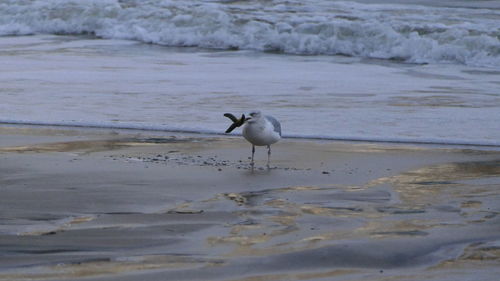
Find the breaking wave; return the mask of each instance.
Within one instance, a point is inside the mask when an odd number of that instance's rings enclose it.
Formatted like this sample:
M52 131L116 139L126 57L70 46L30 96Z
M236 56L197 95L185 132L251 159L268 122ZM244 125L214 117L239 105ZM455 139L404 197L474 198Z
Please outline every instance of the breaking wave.
M182 1L168 0L5 0L0 3L0 35L26 35L43 33L54 34L92 34L102 38L136 40L141 42L180 47L195 47L233 50L238 49L306 55L341 55L365 58L388 59L411 63L454 63L478 66L500 67L500 29L491 27L498 26L500 18L500 10L491 9L441 8L410 5L372 5L322 0L312 1L204 1L186 0Z

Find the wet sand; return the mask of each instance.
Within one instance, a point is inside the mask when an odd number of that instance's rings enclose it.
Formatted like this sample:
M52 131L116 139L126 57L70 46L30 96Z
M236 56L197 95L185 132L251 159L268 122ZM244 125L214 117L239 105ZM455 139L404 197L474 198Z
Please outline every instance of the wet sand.
M255 171L249 167L250 146L240 138L143 132L0 126L0 280L356 280L497 280L500 268L500 151L464 148L291 140L285 140L273 146L271 169L265 169L266 149L259 149L256 154L257 164Z

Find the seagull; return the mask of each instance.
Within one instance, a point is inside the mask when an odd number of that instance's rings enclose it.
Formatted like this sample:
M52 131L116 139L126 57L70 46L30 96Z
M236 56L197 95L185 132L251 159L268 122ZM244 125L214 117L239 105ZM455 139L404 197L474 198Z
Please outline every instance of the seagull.
M268 150L268 156L267 167L269 168L270 159L271 151L271 144L278 142L281 138L281 125L278 120L271 116L267 116L263 115L260 111L253 111L249 113L249 117L245 118L245 122L243 129L243 135L246 140L252 144L252 149L251 166L254 167L254 162L255 146L267 146Z

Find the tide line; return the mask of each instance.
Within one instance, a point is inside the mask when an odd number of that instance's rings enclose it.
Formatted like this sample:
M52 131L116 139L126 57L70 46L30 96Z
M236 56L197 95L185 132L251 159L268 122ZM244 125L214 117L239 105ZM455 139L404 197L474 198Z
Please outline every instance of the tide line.
M142 131L181 133L208 135L212 135L241 136L241 133L233 133L229 135L221 131L207 129L187 128L169 127L169 126L121 123L121 124L81 122L51 122L23 120L0 120L0 124L6 125L25 126L48 127L80 128L97 129L135 130ZM289 139L318 140L333 141L358 142L375 143L402 144L427 145L432 145L461 147L487 147L495 149L500 149L500 140L486 140L479 142L477 141L445 139L421 138L409 139L411 138L383 137L340 136L318 135L283 134L282 138Z

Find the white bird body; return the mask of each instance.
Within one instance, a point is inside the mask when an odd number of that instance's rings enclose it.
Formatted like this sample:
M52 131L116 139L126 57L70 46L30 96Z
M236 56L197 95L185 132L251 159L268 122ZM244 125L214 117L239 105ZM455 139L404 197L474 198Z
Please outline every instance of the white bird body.
M247 122L243 129L243 134L244 138L252 144L257 146L261 146L270 145L275 143L281 139L280 133L276 131L273 125L267 118L268 117L263 117L258 119L253 122Z
M278 142L281 138L281 125L274 117L270 116L266 116L262 115L260 111L255 111L250 113L248 118L245 120L245 124L243 130L243 135L246 140L252 144L252 155L251 162L252 168L254 164L254 160L255 146L268 146L268 161L267 165L269 169L269 163L270 159L271 149L270 145Z

